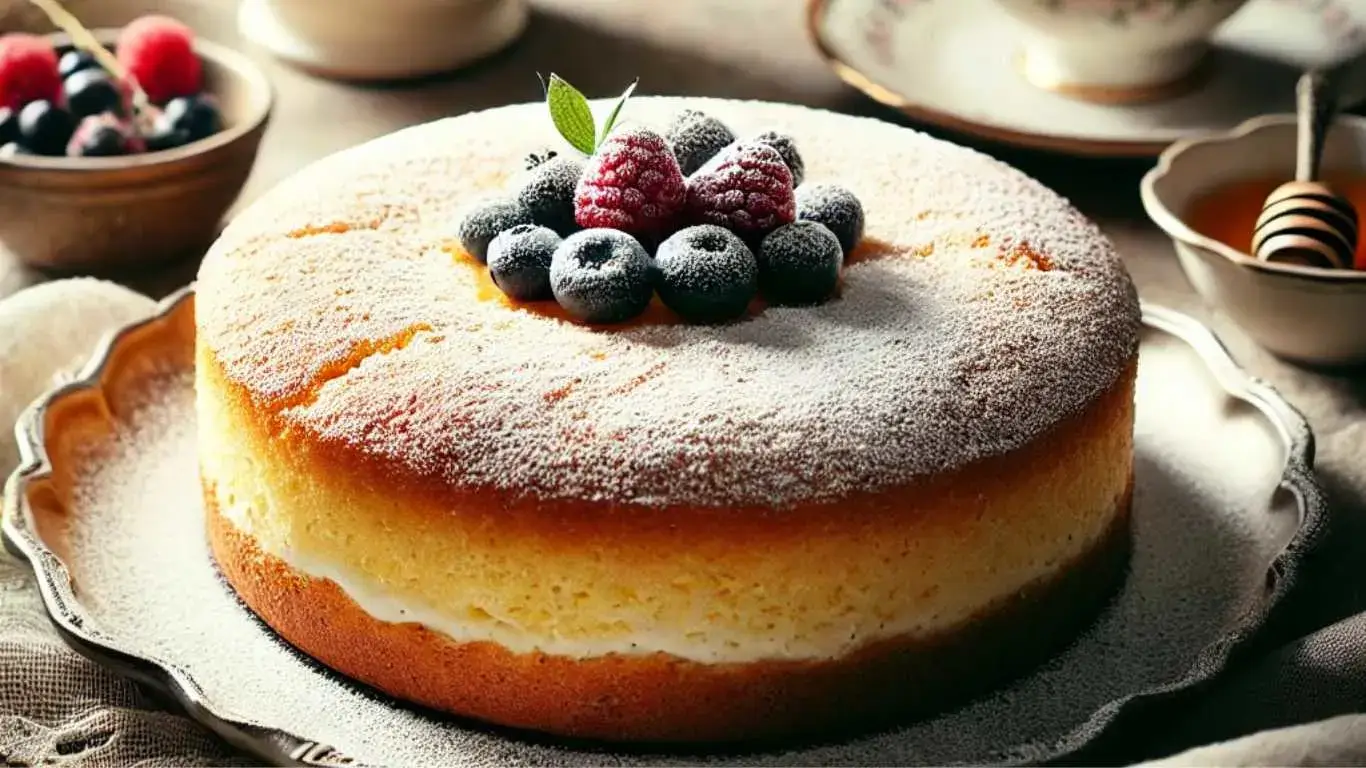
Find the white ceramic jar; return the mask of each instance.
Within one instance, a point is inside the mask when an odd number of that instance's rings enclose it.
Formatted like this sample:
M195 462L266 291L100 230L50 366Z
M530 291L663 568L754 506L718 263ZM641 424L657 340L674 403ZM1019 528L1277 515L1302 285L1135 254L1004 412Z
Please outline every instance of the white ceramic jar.
M407 79L456 70L502 49L522 34L529 14L525 0L241 0L238 16L239 31L244 37L282 59L320 76L345 80L374 81Z

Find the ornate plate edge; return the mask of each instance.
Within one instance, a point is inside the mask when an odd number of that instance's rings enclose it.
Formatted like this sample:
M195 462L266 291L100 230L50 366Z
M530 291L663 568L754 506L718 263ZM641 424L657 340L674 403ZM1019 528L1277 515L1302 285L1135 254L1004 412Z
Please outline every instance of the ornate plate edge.
M189 672L169 662L123 647L117 640L85 624L65 563L38 538L26 499L27 485L53 471L44 441L43 416L52 403L72 393L97 388L112 354L126 336L142 328L165 323L195 294L191 284L162 301L151 316L113 331L98 345L91 359L75 379L47 393L22 413L15 430L22 462L5 484L0 531L6 549L29 564L35 574L46 611L62 639L77 652L132 679L170 693L191 717L239 749L280 765L317 766L358 765L356 761L332 747L223 712L208 696ZM1181 692L1206 684L1230 662L1268 618L1296 578L1299 555L1315 546L1327 522L1327 499L1313 471L1315 440L1308 422L1270 384L1247 373L1238 365L1212 331L1188 315L1143 302L1143 325L1170 334L1192 347L1227 394L1256 408L1277 430L1286 448L1286 461L1278 487L1294 496L1300 515L1298 528L1268 569L1265 594L1260 606L1243 616L1233 632L1200 652L1184 678L1107 703L1058 741L1044 747L1048 763L1077 757L1092 742L1082 734L1101 735L1128 709L1154 705ZM1016 762L1014 751L996 756L1003 763Z

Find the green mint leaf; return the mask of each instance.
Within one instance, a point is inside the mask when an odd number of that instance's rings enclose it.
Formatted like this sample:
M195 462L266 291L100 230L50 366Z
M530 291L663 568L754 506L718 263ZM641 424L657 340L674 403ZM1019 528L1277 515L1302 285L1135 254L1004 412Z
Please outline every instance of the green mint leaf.
M598 133L596 141L596 146L600 146L606 139L614 126L621 109L632 94L638 83L638 79L628 86L618 99L612 108Z
M551 74L547 88L547 102L553 123L563 138L572 146L585 154L592 154L595 148L595 129L594 120L590 106L583 94L555 74Z

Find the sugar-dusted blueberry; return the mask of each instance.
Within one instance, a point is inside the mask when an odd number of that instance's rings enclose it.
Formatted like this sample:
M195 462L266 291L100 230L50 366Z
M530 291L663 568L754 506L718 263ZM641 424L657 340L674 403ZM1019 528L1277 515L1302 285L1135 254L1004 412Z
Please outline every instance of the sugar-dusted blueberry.
M64 80L79 72L90 69L100 69L100 65L93 55L87 51L79 49L73 49L65 52L59 59L58 68L59 74Z
M0 146L0 159L18 156L30 155L33 153L17 142L10 142Z
M464 249L472 256L482 263L486 263L489 244L497 235L518 225L534 223L530 211L516 200L495 199L480 203L465 213L458 226L458 236Z
M489 244L487 261L491 279L510 298L521 301L539 301L553 298L550 281L550 267L553 255L562 242L562 238L550 228L533 224L521 224L501 233Z
M724 148L736 140L735 134L721 121L697 110L687 109L679 113L669 125L665 137L669 142L683 174L688 176L699 169Z
M653 268L655 288L663 303L686 320L701 323L722 322L741 317L756 294L758 285L758 267L756 259L749 247L733 232L717 225L700 225L683 229L671 236L660 245L655 257Z
M575 190L584 169L584 162L571 156L553 156L537 164L528 171L523 184L517 194L517 200L530 211L534 222L555 231L562 236L568 236L579 228L575 221Z
M759 134L753 140L773 147L779 154L791 172L794 188L803 184L805 168L803 159L797 149L794 139L789 135L770 130Z
M578 232L565 239L553 255L549 272L553 296L570 315L585 322L607 324L623 322L638 316L646 309L653 295L650 258L641 244L631 235L616 229L594 228Z
M18 141L19 137L19 130L18 111L4 107L0 107L0 145Z
M63 90L68 109L76 119L108 112L123 112L124 96L119 86L104 70L94 68L80 70L64 80Z
M797 219L813 221L822 224L836 236L845 255L849 254L862 238L865 224L864 210L860 201L851 191L837 185L827 184L814 184L801 187L796 191Z
M19 142L36 155L59 156L65 154L67 144L75 128L73 118L69 112L46 101L39 100L29 103L21 111L19 117Z
M767 300L778 305L806 305L817 304L829 298L837 287L843 256L839 241L833 233L823 225L812 221L798 220L777 229L765 237L758 252L760 291Z
M174 98L167 103L159 119L173 130L183 131L190 141L196 141L213 135L222 129L221 113L213 97L201 94Z

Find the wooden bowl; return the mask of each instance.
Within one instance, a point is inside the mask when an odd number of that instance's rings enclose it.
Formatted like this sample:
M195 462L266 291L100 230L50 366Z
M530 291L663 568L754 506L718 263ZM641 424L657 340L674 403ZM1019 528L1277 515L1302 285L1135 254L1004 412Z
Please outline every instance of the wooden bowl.
M194 43L204 65L205 90L218 100L225 128L215 135L175 149L114 158L79 158L20 156L0 159L0 245L29 266L62 273L105 273L157 265L204 250L216 237L222 218L238 196L251 171L272 108L273 90L261 69L242 54L204 40ZM118 29L91 30L104 45L113 45ZM58 49L71 45L66 35L51 35Z

